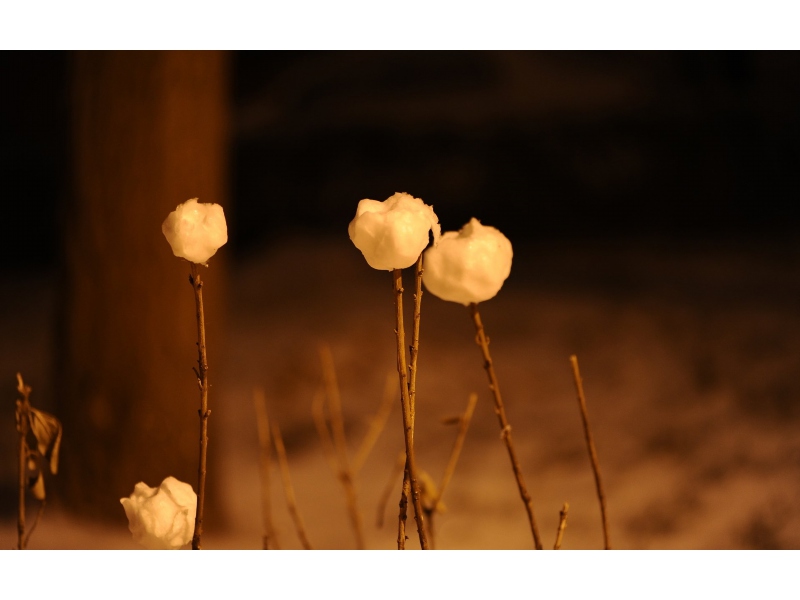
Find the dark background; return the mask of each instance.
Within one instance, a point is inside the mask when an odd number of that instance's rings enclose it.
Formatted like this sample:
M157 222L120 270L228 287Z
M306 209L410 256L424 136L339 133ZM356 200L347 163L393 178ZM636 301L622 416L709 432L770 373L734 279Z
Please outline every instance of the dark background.
M800 54L773 52L342 52L233 52L231 56L230 222L232 255L237 258L292 233L342 231L360 198L384 199L396 191L406 191L435 206L445 230L458 228L473 215L503 230L512 241L590 238L600 241L624 238L696 240L771 238L795 235L799 218L797 203L800 175ZM1 53L0 159L7 194L5 198L6 235L0 237L5 270L47 269L55 264L62 212L68 209L70 165L69 88L71 56L66 52L6 52Z

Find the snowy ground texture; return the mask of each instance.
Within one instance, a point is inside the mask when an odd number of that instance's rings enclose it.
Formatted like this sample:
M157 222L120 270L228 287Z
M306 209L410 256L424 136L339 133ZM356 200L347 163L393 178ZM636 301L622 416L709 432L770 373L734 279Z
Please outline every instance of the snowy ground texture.
M545 546L553 547L561 504L570 502L569 519L563 542L564 549L602 548L602 533L592 474L585 447L568 356L578 355L607 496L612 546L627 549L800 548L800 310L800 253L786 244L669 244L650 241L636 244L593 244L517 247L511 276L498 296L481 306L509 419ZM224 528L206 524L205 548L260 548L261 538L257 439L253 415L252 388L261 385L284 432L298 504L314 548L354 548L343 492L329 467L311 420L310 404L321 379L317 344L329 343L336 364L351 447L354 451L380 401L387 376L395 367L391 276L372 270L346 238L332 241L288 240L233 268L226 371L215 384L213 442L225 449L208 482L227 488ZM480 397L457 470L444 498L448 511L436 517L436 546L448 549L531 548L531 536L502 441L467 308L424 294L416 437L418 464L436 480L441 477L457 430L440 422L463 411L470 391ZM53 296L49 282L20 282L36 300L2 316L4 366L45 377ZM395 480L382 529L376 526L378 502L402 443L399 403L357 480L368 549L394 549L400 481ZM80 521L55 510L48 512L31 540L31 548L134 548L122 510L117 526ZM273 471L272 503L281 547L300 548L285 507L277 471ZM0 522L0 536L10 548L15 542L15 522ZM409 548L418 547L413 522L409 517ZM411 290L413 269L406 270L406 289ZM25 347L9 345L22 338Z

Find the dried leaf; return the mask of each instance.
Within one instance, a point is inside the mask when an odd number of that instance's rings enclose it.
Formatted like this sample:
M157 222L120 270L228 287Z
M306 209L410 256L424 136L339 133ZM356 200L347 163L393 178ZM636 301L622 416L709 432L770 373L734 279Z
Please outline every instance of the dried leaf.
M38 476L35 482L30 486L33 493L36 498L41 501L45 501L45 490L43 473L39 470Z
M60 444L63 430L60 422L57 418L50 414L30 407L30 420L31 430L36 439L39 452L49 462L51 473L57 474Z
M29 386L24 384L21 374L19 372L16 374L18 385L17 390L23 397L27 399L33 389Z

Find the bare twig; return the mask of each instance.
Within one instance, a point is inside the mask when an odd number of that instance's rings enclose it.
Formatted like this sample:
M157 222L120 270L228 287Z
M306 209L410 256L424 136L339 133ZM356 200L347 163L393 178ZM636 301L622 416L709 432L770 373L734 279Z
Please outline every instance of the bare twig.
M588 419L588 414L585 399L582 380L579 369L577 357L573 355L570 357L584 430L585 438L594 474L598 498L600 505L604 539L604 546L606 550L611 549L609 534L605 497L596 450Z
M311 409L314 422L323 447L324 454L332 471L338 475L339 471L339 466L336 456L336 450L334 446L330 431L327 424L325 414L325 393L320 387L313 396Z
M408 501L411 494L411 479L408 467L408 460L407 456L404 465L400 499L398 504L399 510L398 519L397 550L404 550L407 538L406 529L408 510Z
M271 422L272 436L278 459L281 472L287 507L292 518L298 536L304 549L310 550L312 547L307 537L303 521L297 507L296 500L290 474L285 448L278 423L273 419Z
M386 485L379 499L377 511L376 526L382 529L386 507L390 496L396 482L396 478L403 472L406 459L404 451L399 454Z
M410 347L410 362L409 371L410 375L409 388L410 419L412 430L412 437L415 421L417 368L418 361L420 332L422 289L423 261L423 254L420 255L416 264L415 275L415 282L414 305L412 343Z
M25 538L23 548L27 548L29 541L40 520L44 510L46 504L46 500L42 499L40 503L34 522L32 525Z
M414 507L415 517L421 548L424 550L428 549L428 545L425 532L424 519L420 498L419 485L416 474L416 463L414 451L413 428L414 417L410 397L410 392L408 384L408 370L406 358L405 338L402 295L403 294L402 273L401 269L394 269L393 274L393 286L395 299L396 315L397 365L400 388L405 442L412 503Z
M543 549L534 515L532 499L525 486L521 469L512 441L511 428L506 417L498 383L489 349L489 342L485 334L477 303L471 303L470 310L477 333L476 341L481 348L484 360L484 366L489 379L489 386L493 393L495 407L495 411L498 417L501 429L501 436L505 443L521 497L525 506L536 549Z
M27 482L27 462L29 454L27 440L30 422L30 404L29 399L31 387L24 384L21 374L17 373L18 391L21 397L16 403L16 428L19 435L18 452L18 550L25 549L27 540L25 536L25 506Z
M347 449L347 444L339 388L331 351L329 346L322 344L319 349L323 375L328 403L330 419L334 445L339 466L338 474L344 488L350 517L358 549L364 549L364 542L361 516L358 507L356 490L353 472L350 467Z
M363 439L353 460L352 469L356 474L360 471L384 428L396 397L396 384L393 373L389 372L387 378L382 401L377 411L371 420L368 430Z
M204 314L202 289L203 285L196 263L191 263L191 274L189 280L195 295L198 337L198 370L194 372L198 375L198 384L200 391L200 410L198 411L200 419L200 429L198 479L198 494L194 532L192 540L192 550L201 550L201 538L203 530L203 519L205 499L205 489L207 470L208 420L211 411L208 408L208 391L209 387Z
M554 550L560 550L564 531L566 527L569 505L567 502L565 502L560 512L559 527L558 525L556 540L554 546Z
M437 494L433 503L432 512L437 512L444 492L452 477L467 433L478 397L474 392L469 397L466 409L459 421L459 429L458 434L453 446L449 460L442 478Z
M260 472L260 488L262 504L263 538L263 549L281 549L272 522L270 474L271 468L271 449L270 428L263 388L255 388L253 395L254 405L260 450L259 458Z
M434 517L436 513L440 511L441 500L444 492L454 472L477 401L477 394L471 393L464 414L458 417L459 430L440 484L438 490L430 481L430 490L426 490L427 499L423 504L427 521L430 546L435 548L435 536Z
M415 270L415 284L412 343L409 348L411 360L409 371L409 395L410 419L412 439L415 425L416 403L416 391L417 367L419 351L419 339L421 315L423 261L423 254L419 255ZM407 518L407 510L408 498L411 490L410 469L407 461L404 471L399 504L398 527L398 549L404 549L406 540L405 529Z

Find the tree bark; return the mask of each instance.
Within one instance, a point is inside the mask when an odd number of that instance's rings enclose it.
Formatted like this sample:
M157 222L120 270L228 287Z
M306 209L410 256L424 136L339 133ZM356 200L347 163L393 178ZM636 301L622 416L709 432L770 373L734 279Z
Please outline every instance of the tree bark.
M58 308L59 327L55 360L57 414L64 424L62 467L57 478L58 500L77 513L120 520L123 514L118 499L129 495L139 480L156 487L169 474L197 488L197 380L191 369L197 362L197 332L189 263L174 256L160 229L164 218L180 203L192 198L227 206L227 55L215 52L77 52L72 59L73 194L63 215L62 293ZM221 370L226 251L222 249L203 272L211 378ZM208 484L214 488L213 471Z

